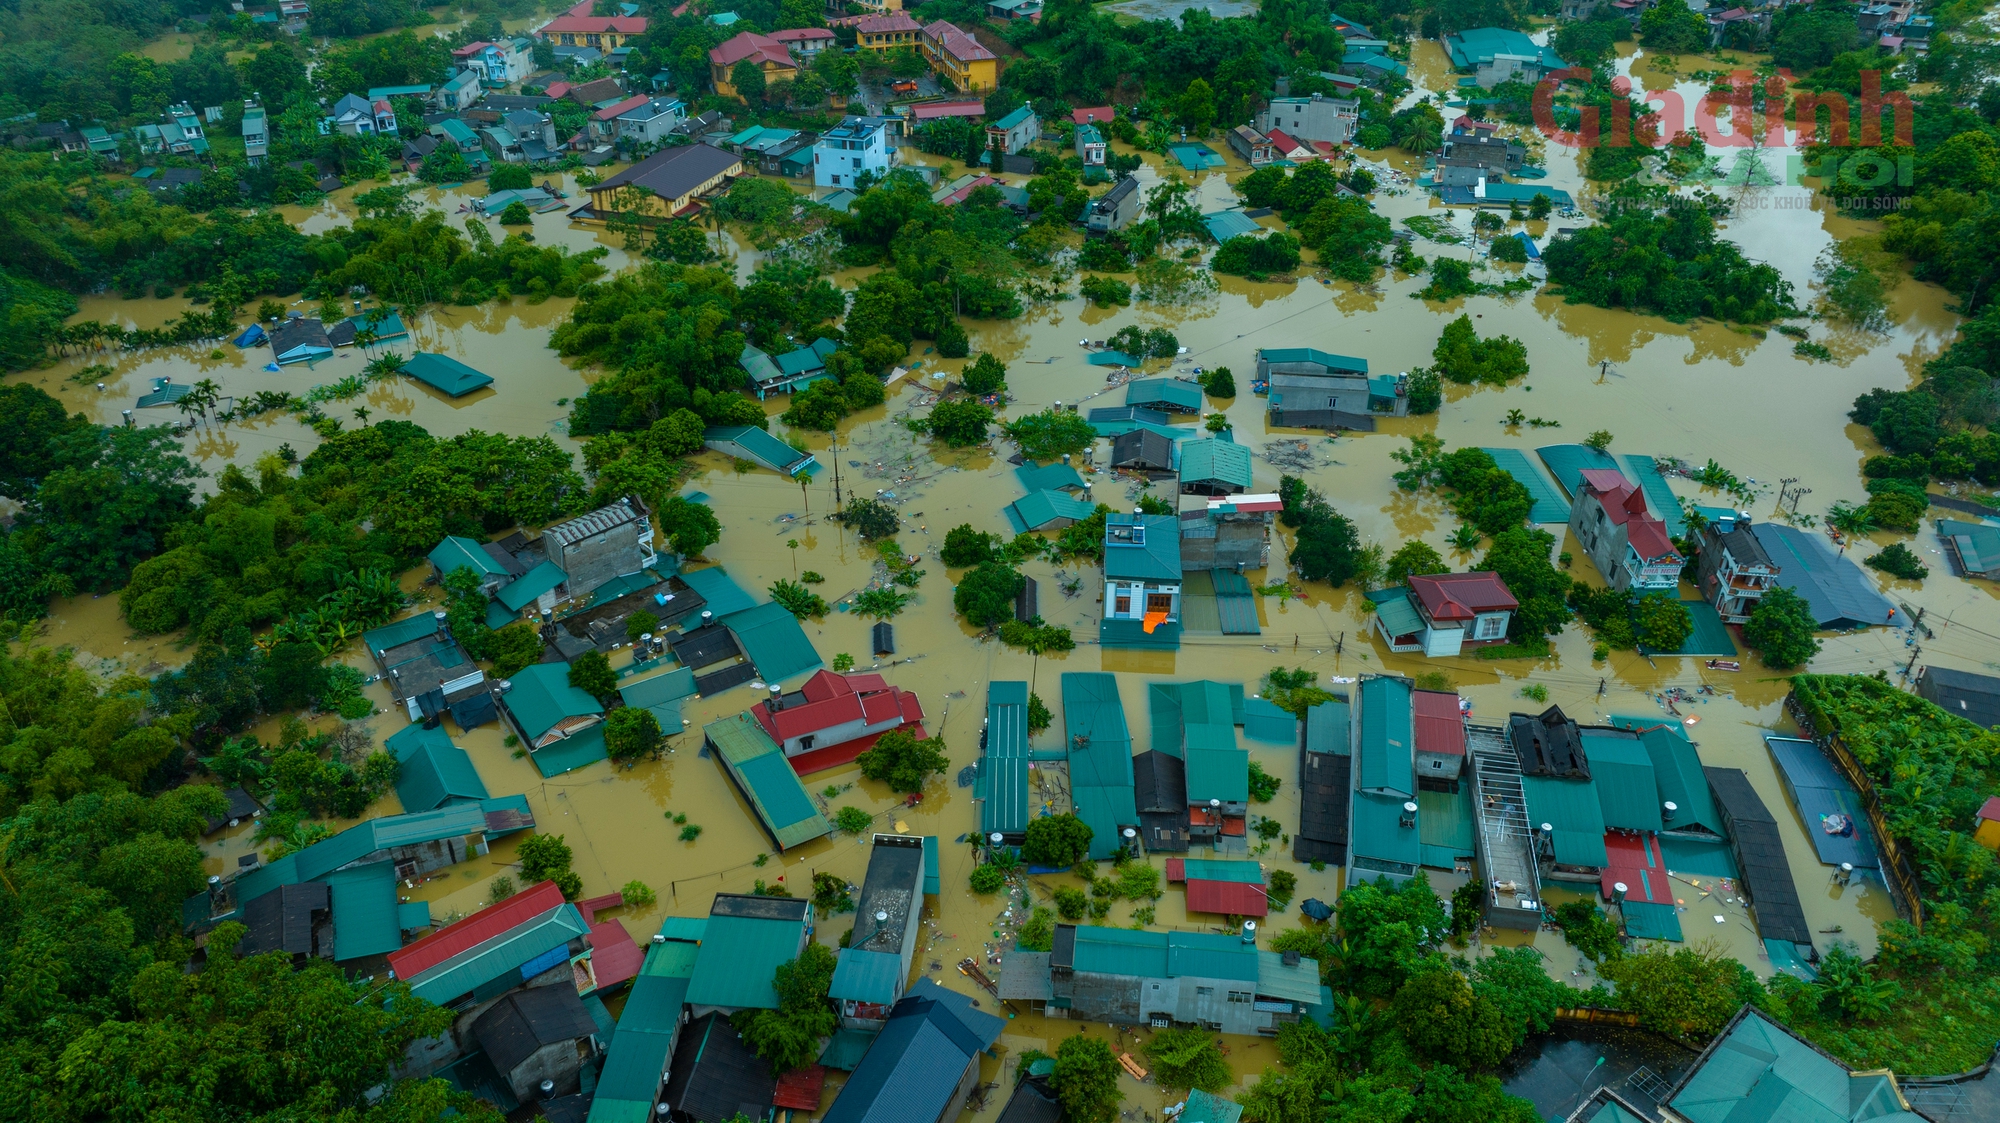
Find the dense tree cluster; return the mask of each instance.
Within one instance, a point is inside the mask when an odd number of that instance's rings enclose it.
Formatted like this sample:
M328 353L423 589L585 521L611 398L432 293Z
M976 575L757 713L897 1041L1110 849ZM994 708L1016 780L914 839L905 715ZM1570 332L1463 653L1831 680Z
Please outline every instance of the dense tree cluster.
M1677 205L1659 210L1635 205L1618 207L1608 220L1553 239L1542 253L1551 278L1571 301L1655 313L1678 321L1699 316L1760 325L1793 313L1792 288L1775 267L1746 259L1735 244L1717 236L1713 219L1704 208Z

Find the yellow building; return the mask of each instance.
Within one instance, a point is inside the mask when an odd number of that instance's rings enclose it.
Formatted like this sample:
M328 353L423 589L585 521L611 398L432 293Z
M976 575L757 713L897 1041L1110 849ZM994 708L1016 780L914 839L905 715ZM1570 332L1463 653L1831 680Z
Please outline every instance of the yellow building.
M776 81L797 79L797 65L786 43L754 32L743 32L710 50L711 80L717 92L728 97L741 96L733 84L732 75L736 66L745 61L758 65L767 84Z
M853 21L858 47L879 52L885 52L901 48L918 49L923 33L923 26L910 16L900 11L888 14L859 17Z
M666 149L590 188L592 213L600 220L616 214L633 214L656 218L666 218L681 213L703 196L721 188L732 178L744 173L740 157L708 144L699 143Z
M940 78L961 90L982 91L996 88L999 76L999 61L996 55L978 42L974 36L945 21L940 20L922 28L921 49L927 62Z
M643 17L619 17L565 14L554 19L535 33L538 37L560 46L594 47L607 52L636 42L646 34L649 21Z
M1990 850L2000 850L2000 797L1991 797L1976 814L1974 840Z

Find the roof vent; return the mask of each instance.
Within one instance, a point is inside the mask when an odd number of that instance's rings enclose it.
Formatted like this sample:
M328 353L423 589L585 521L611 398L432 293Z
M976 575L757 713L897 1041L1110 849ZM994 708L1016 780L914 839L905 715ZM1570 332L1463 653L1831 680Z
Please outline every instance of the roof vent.
M1663 803L1663 821L1671 823L1678 811L1678 805L1673 801L1667 801Z
M1300 953L1295 950L1289 950L1282 953L1282 961L1285 966L1292 967L1297 966L1300 961Z

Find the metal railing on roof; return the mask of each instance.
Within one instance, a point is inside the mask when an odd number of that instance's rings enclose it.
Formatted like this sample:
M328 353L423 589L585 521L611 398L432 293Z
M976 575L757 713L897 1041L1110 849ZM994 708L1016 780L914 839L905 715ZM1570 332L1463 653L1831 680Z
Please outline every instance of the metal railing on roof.
M1475 804L1483 845L1483 873L1486 878L1489 911L1522 912L1521 901L1540 903L1538 869L1533 850L1533 828L1528 818L1519 763L1501 728L1468 724L1466 728L1468 756L1473 768ZM1512 885L1512 892L1501 893L1502 885Z

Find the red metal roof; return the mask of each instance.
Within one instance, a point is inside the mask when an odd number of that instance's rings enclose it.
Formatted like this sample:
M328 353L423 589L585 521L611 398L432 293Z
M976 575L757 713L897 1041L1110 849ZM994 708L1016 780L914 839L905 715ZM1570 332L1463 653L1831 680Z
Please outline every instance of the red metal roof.
M623 906L625 902L622 892L615 892L574 902L587 925L596 923L596 912Z
M1110 106L1100 106L1074 109L1071 115L1073 123L1078 124L1101 122L1109 122L1115 118L1115 109Z
M708 53L712 65L729 68L746 59L761 64L766 62L787 67L796 65L785 43L757 33L745 31L711 49Z
M778 1078L773 1098L773 1104L778 1107L809 1112L818 1112L826 1076L826 1069L819 1065L812 1065L787 1072Z
M1976 817L1983 820L2000 821L2000 795L1988 799L1976 813Z
M887 14L862 16L852 23L858 34L882 34L894 32L910 32L923 30L923 26L911 16L901 11Z
M836 38L833 32L824 28L790 28L773 31L769 37L784 42L815 40L832 40Z
M1430 575L1413 575L1407 579L1412 593L1419 598L1431 620L1469 621L1481 612L1510 611L1519 608L1519 603L1498 576L1493 571Z
M562 894L553 881L543 881L388 955L388 965L396 978L406 980L487 940L503 934L564 903Z
M1165 878L1170 883L1177 883L1185 880L1185 863L1183 858L1168 858L1165 863Z
M1265 888L1261 886L1242 883L1201 880L1189 880L1186 891L1186 911L1229 915L1262 917L1268 914L1269 906Z
M1639 515L1632 518L1628 525L1628 541L1644 562L1666 557L1680 557L1679 551L1674 547L1663 523L1649 515Z
M864 752L873 747L880 737L892 730L883 730L847 742L790 756L787 761L798 775L804 776L850 763ZM928 738L928 734L921 723L922 713L913 694L903 693L904 722L895 728L906 730L920 740Z
M623 114L648 104L652 99L644 95L637 95L598 111L594 114L595 118L601 121L612 120Z
M1280 153L1288 157L1295 152L1305 147L1281 130L1274 128L1266 135Z
M1464 724L1459 705L1459 697L1456 693L1416 690L1412 692L1412 712L1416 752L1463 757L1466 751Z
M636 977L643 964L645 953L618 920L608 920L601 923L590 924L588 940L592 948L592 971L600 991L606 990Z
M572 88L570 83L563 81L558 81L545 88L545 94L551 98L561 98Z
M1616 883L1626 884L1626 900L1670 905L1675 903L1661 852L1655 835L1615 831L1606 832L1604 839L1608 861L1601 874L1600 888L1605 900L1614 900Z
M982 44L971 34L946 21L938 20L923 28L924 35L934 41L946 52L962 62L996 59L996 55Z
M492 44L486 41L477 41L452 50L453 57L468 57L478 53Z

